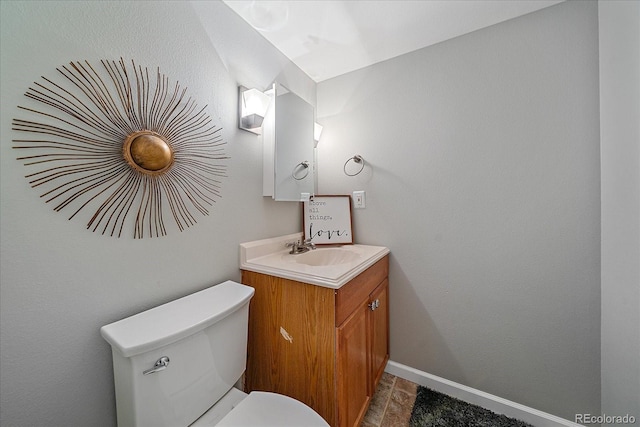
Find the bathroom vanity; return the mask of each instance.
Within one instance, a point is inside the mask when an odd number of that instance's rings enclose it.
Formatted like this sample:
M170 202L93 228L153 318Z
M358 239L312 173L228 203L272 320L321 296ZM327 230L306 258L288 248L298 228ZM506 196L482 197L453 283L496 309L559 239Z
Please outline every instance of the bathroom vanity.
M291 255L281 250L266 255L259 253L253 259L241 250L242 283L255 288L255 294L250 304L247 370L245 376L245 391L272 391L293 397L310 406L333 426L358 426L362 420L388 360L389 322L388 297L388 248L360 245L349 245L338 248L321 248L309 252L311 261L295 260L299 255ZM294 271L299 263L304 273ZM325 257L323 251L331 251L331 257ZM283 241L273 247L284 248ZM349 255L341 258L340 250Z

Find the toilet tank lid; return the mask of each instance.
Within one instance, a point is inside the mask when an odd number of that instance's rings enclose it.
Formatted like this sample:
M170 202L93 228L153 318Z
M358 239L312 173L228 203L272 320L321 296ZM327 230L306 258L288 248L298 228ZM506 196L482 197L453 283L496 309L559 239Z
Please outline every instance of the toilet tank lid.
M125 357L129 357L167 345L200 331L222 319L247 304L255 292L253 288L231 281L227 281L222 283L104 326L100 330L102 336L112 347Z

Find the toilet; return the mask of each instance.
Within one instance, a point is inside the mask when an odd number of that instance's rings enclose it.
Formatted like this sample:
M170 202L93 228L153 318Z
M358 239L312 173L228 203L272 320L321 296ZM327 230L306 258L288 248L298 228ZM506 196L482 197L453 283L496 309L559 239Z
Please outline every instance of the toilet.
M246 367L249 302L255 292L253 288L230 281L222 283L102 327L101 334L112 348L118 427L210 427L258 427L262 426L285 427L329 427L328 423L308 406L292 398L275 393L255 391L247 394L236 387Z

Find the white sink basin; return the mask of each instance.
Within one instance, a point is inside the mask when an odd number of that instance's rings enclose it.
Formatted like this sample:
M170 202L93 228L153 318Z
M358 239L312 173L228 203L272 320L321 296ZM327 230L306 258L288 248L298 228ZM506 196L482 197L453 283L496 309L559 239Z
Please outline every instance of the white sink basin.
M240 269L256 272L316 285L337 289L362 272L389 253L389 249L385 247L364 245L358 244L326 247L320 246L313 250L299 254L290 254L285 244L304 240L302 233L297 233L284 236L244 243L240 244Z
M358 253L343 247L337 248L320 248L306 252L301 254L291 255L289 259L296 263L314 266L325 266L336 265L354 262L361 258L361 254Z

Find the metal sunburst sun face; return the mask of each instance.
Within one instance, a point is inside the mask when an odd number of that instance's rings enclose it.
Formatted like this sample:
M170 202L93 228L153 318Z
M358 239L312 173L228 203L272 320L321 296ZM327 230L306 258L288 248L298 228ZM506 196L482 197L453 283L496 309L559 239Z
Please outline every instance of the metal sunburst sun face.
M134 238L163 236L167 234L164 219L165 210L170 213L180 231L196 223L196 215L209 215L209 209L220 196L221 180L227 175L221 130L205 112L206 107L199 109L195 102L177 82L171 87L166 76L157 71L154 84L147 68L137 67L132 60L130 69L121 58L120 62L103 60L98 71L87 62L73 62L56 70L63 76L56 81L42 76L44 83L35 82L24 95L36 102L37 108L17 107L41 119L37 121L13 119L13 130L28 134L29 138L13 140L15 148L29 154L17 158L31 171L26 176L32 187L44 189L41 197L48 203L54 203L54 211L69 210L71 220L83 209L95 209L86 227L90 230L120 237L127 223L132 222Z
M143 130L130 134L126 139L123 145L123 156L130 166L142 173L149 174L155 174L162 173L170 168L173 163L173 151L169 143L160 136L151 131Z

